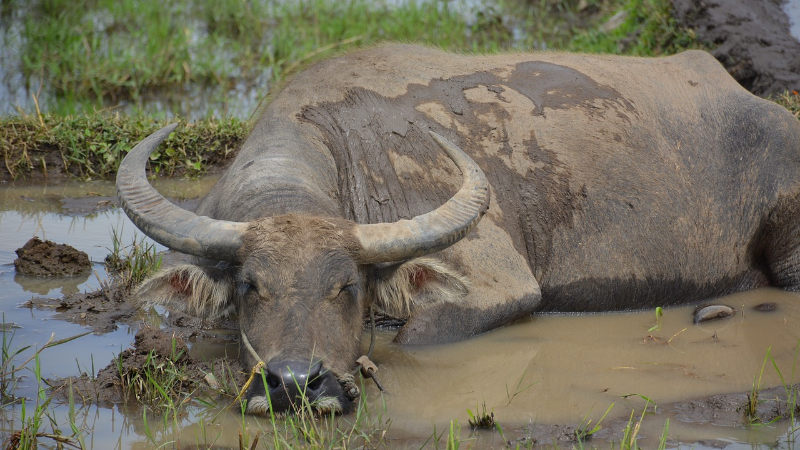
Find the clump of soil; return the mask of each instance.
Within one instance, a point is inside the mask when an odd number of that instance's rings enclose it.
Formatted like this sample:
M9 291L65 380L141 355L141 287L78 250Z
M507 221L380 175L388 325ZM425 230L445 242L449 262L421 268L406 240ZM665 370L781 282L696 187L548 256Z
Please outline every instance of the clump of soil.
M726 68L739 83L754 94L763 96L780 94L786 90L800 90L800 43L790 33L789 19L781 8L781 1L749 0L712 0L708 1L682 0L672 0L674 17L684 26L694 29L699 39L711 48L711 52Z
M236 360L216 359L209 362L197 360L189 356L188 347L180 337L168 334L156 328L143 328L135 335L133 347L125 350L113 360L94 377L84 373L78 377L71 377L59 380L50 380L50 384L56 388L55 394L65 398L69 397L68 386L73 390L73 397L101 405L105 405L132 402L133 404L146 403L148 394L158 397L159 392L150 387L149 393L145 384L150 380L161 377L159 384L172 397L197 396L204 392L210 395L225 395L234 399L236 393L230 390L243 385L247 377Z
M42 241L36 236L27 242L23 247L16 250L18 257L14 262L17 273L35 276L71 276L86 272L91 269L91 263L87 254L65 244L57 244L48 240Z
M90 328L96 333L104 333L116 330L119 324L130 324L135 322L138 307L127 300L124 289L117 285L106 286L99 290L86 293L74 293L56 299L36 297L25 303L26 307L56 311L53 318L72 322Z

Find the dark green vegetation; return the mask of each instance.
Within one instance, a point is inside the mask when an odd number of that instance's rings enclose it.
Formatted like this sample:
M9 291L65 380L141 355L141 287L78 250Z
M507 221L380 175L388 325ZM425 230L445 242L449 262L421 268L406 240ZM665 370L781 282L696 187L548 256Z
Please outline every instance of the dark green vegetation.
M614 15L598 27L590 28L576 34L568 44L567 49L575 51L622 54L640 56L654 56L674 54L684 50L704 48L697 40L693 30L681 27L672 16L669 1L659 0L626 0Z
M157 120L140 116L98 113L65 117L49 113L38 116L28 115L0 117L0 147L3 153L5 174L0 170L0 180L5 177L16 178L21 175L42 175L67 173L84 178L106 178L114 175L123 157L137 142L174 120ZM165 149L151 156L151 169L154 173L169 175L199 175L206 171L208 164L221 164L239 147L248 130L246 122L233 117L221 119L203 119L187 123L180 133L174 133L167 139Z

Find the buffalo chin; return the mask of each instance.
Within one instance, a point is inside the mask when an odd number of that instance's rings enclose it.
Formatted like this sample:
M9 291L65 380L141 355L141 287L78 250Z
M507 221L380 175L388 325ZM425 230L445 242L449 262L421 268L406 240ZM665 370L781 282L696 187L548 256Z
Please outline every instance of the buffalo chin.
M350 412L352 408L352 401L341 397L324 396L310 402L310 407L313 412L318 415L341 414L346 414ZM270 412L270 404L269 399L265 396L254 396L249 399L246 406L245 413L253 415L267 416ZM280 415L300 412L300 406L293 405L291 409L273 412Z

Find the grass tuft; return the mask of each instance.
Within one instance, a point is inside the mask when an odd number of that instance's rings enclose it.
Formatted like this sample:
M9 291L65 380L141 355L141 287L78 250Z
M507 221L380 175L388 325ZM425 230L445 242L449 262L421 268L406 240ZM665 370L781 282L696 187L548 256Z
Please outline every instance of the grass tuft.
M797 118L800 119L800 93L796 90L791 91L787 91L775 97L769 98L784 107Z
M498 425L495 420L493 411L487 412L485 401L480 410L476 407L476 412L473 414L471 410L467 410L469 417L470 417L468 421L469 425L472 430L479 429L494 429L498 427Z
M127 247L122 244L120 234L112 227L112 244L111 253L105 258L105 266L113 275L119 285L129 291L139 284L146 278L160 269L162 264L162 255L158 253L155 243L146 243L146 238L136 239L138 234L134 233L131 244Z

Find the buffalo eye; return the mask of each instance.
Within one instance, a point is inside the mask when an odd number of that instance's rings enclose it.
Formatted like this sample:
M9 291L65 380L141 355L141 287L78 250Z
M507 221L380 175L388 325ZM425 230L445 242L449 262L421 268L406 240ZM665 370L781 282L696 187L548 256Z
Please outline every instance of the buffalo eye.
M346 299L357 298L359 290L358 284L349 284L342 287L339 292L336 298L344 300Z
M255 287L249 279L243 279L239 281L237 288L237 295L239 298L243 298L255 289Z

